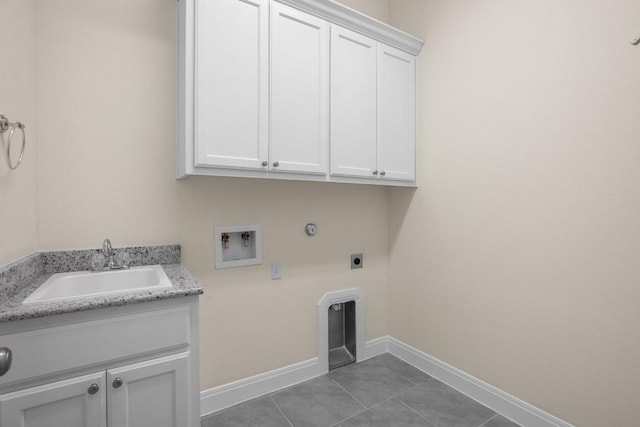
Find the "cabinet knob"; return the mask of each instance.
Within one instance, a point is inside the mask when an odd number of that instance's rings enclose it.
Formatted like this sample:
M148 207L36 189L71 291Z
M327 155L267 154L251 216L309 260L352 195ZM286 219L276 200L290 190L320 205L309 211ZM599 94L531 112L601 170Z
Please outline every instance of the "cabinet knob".
M372 173L374 174L372 175L378 175L378 171L376 170L375 169Z
M279 162L277 161L273 163L273 167L278 167L279 166Z
M112 383L112 385L114 388L118 388L123 385L123 380L121 378L117 377L117 379L116 377Z
M264 167L268 166L268 162L266 161L264 161L260 164Z
M98 384L94 383L90 385L88 389L88 394L92 395L96 394L99 390L100 388Z
M6 374L9 370L11 366L12 362L12 353L10 349L5 347L1 347L3 348L0 348L0 376Z
M380 174L381 176L385 176L386 174L386 172L385 171L381 171Z

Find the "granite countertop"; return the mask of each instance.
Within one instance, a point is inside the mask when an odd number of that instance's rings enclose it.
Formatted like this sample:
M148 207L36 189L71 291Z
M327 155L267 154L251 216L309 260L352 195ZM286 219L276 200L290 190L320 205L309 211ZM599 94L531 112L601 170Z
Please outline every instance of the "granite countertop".
M0 323L25 319L117 306L202 294L204 290L180 262L180 245L122 248L115 251L128 251L131 256L131 266L154 265L160 264L171 282L172 287L113 294L23 305L22 301L27 297L55 273L87 270L87 260L98 250L68 251L36 253L6 266L0 268Z

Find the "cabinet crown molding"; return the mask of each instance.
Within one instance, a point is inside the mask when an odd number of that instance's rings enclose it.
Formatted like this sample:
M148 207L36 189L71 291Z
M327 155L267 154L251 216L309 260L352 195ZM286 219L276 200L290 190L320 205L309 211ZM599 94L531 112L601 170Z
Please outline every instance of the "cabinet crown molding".
M288 5L324 19L330 22L352 30L417 56L423 47L424 41L420 39L361 13L331 0L276 0L279 2Z

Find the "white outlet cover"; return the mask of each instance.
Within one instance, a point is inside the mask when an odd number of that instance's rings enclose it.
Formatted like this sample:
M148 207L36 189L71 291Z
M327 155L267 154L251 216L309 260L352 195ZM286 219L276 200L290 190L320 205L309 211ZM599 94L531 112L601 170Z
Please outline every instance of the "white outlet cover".
M282 275L282 268L281 263L272 263L271 266L271 279L274 280L281 279Z

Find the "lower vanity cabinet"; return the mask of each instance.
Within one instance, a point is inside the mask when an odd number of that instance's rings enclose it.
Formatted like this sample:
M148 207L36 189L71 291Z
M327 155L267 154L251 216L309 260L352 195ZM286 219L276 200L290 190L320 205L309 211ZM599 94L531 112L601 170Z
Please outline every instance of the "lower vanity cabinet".
M131 427L137 426L170 427L180 427L187 418L187 402L183 399L187 394L187 386L188 352L73 378L0 395L0 426L41 427Z
M197 296L186 297L61 315L49 318L31 319L7 324L7 333L0 334L0 343L13 351L13 361L8 372L0 378L0 427L200 427L199 401L198 314Z
M100 372L51 383L14 392L0 395L0 426L33 427L103 427L107 425L106 411L105 372Z
M188 402L186 401L188 381L187 374L189 357L188 353L180 354L113 369L106 372L107 382L107 418L109 427L130 427L139 426L168 427L180 427L188 417Z

